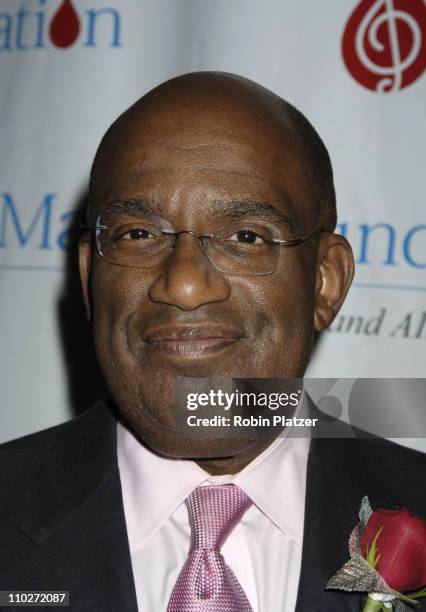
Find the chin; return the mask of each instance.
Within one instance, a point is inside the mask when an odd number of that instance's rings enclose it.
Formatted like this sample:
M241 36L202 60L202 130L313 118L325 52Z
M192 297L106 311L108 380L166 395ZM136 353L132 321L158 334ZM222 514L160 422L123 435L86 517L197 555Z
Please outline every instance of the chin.
M244 455L250 451L255 444L255 440L241 439L210 439L212 438L201 441L186 440L176 439L174 443L166 446L164 445L160 448L153 448L151 449L163 456L175 459L183 459L196 461L201 460L228 459Z
M153 419L151 415L143 415L137 412L124 413L120 410L123 419L141 443L159 455L174 459L182 459L195 460L229 458L243 455L250 451L259 441L256 436L238 436L230 434L226 436L221 433L216 437L203 437L198 429L194 431L192 435L181 433L174 427Z

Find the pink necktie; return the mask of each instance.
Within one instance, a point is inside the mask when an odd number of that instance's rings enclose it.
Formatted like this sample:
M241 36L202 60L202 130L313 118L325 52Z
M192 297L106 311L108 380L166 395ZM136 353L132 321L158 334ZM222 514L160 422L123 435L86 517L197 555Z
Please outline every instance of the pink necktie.
M226 538L252 503L249 497L240 489L233 485L218 486L214 485L196 488L185 501L188 511L191 528L191 544L188 557L177 579L166 612L252 612L251 606L243 590L231 569L226 564L219 550Z

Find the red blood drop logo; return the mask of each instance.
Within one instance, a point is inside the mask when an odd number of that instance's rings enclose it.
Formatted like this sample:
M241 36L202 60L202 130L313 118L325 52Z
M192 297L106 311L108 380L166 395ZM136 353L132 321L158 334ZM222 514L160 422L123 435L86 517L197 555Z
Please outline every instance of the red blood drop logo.
M369 89L380 92L389 92L403 89L419 78L426 69L426 6L422 0L361 0L354 9L345 27L342 42L342 53L347 69L360 84Z
M64 0L55 14L51 22L49 31L50 37L54 45L61 48L66 48L72 45L77 38L80 31L80 20L72 4L72 0Z

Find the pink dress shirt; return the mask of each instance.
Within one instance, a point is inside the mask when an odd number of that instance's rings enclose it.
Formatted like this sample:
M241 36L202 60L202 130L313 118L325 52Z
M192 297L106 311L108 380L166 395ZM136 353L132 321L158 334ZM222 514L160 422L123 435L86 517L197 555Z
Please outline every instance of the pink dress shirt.
M174 584L187 557L190 541L190 529L184 500L194 488L204 484L224 484L233 483L243 489L254 502L225 542L221 552L245 591L254 612L294 612L300 573L303 533L307 459L310 439L289 436L277 438L266 450L236 475L211 476L192 461L168 459L157 455L142 445L119 421L117 427L117 450L126 522L139 612L165 612Z

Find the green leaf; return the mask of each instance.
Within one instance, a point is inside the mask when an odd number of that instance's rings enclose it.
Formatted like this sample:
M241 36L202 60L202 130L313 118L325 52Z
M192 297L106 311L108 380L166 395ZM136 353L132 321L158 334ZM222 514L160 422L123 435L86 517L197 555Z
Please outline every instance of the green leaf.
M418 606L419 604L419 602L412 598L411 595L405 595L401 593L399 593L396 595L396 599L398 599L407 603L414 606Z
M377 532L374 538L371 543L371 546L367 548L366 560L374 570L380 558L380 554L378 553L377 546L377 541L380 534L383 529L383 524Z
M426 587L422 589L412 593L407 594L407 598L408 597L411 599L416 599L424 597L426 597Z

